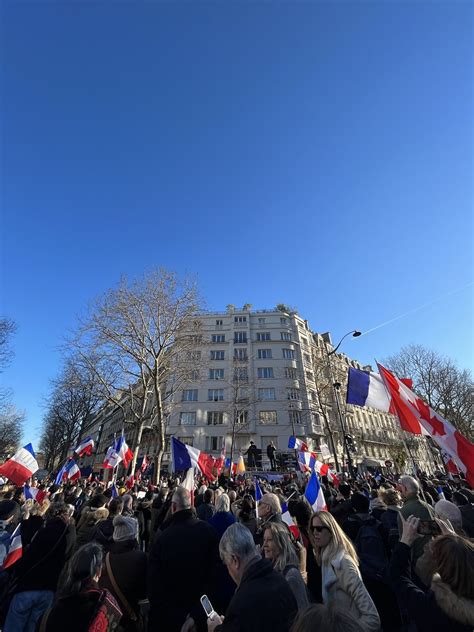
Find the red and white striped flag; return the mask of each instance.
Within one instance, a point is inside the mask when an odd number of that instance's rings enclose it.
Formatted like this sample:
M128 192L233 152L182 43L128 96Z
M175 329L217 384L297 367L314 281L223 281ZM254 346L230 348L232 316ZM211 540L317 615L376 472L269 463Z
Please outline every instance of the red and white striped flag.
M454 462L465 475L470 485L474 487L474 445L465 437L449 422L427 404L412 391L400 380L383 366L378 364L379 371L392 398L393 403L403 429L421 435L421 428L425 429L429 435Z

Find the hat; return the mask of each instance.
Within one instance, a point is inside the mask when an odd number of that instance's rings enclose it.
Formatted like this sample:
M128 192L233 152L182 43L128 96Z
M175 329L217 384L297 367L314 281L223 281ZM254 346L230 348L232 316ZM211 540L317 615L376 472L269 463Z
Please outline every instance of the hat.
M114 518L113 522L114 528L113 535L113 539L115 542L122 541L137 539L138 531L138 523L136 518L119 515Z

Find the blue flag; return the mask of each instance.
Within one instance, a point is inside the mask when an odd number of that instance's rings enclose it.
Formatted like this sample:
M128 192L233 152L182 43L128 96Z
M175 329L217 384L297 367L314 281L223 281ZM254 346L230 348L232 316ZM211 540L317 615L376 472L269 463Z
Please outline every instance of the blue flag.
M65 463L59 471L56 477L55 482L56 485L61 485L61 484L63 480L63 476L66 472L67 463Z
M258 502L262 499L262 494L258 481L257 477L255 480L255 501Z

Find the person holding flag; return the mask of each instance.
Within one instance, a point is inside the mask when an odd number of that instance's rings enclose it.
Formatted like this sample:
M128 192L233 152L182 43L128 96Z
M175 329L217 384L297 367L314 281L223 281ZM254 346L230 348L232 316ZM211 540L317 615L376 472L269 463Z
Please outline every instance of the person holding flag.
M361 625L365 632L379 632L381 623L377 610L361 578L357 554L354 547L334 518L329 512L322 510L314 513L311 518L310 525L310 535L316 559L321 568L322 574L322 597L324 605L337 605L346 611Z

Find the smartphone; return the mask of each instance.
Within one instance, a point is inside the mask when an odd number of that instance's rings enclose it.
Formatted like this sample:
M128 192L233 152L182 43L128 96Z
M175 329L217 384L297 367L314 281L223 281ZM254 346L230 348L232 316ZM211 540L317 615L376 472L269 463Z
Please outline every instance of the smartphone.
M211 603L207 595L202 595L200 599L201 604L208 618L212 618L216 613L213 608Z
M428 535L435 536L441 534L441 530L438 524L433 520L420 520L417 530L419 534L424 535Z

